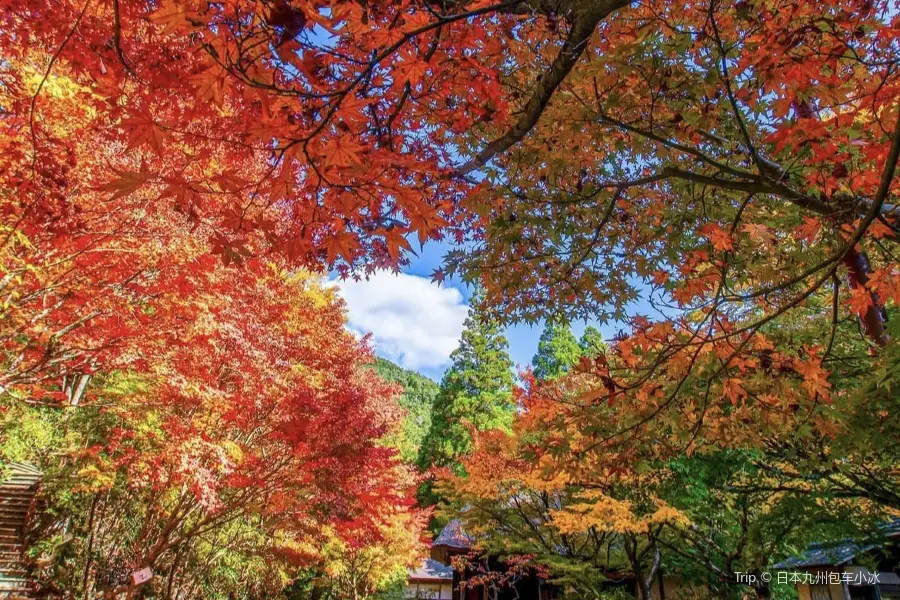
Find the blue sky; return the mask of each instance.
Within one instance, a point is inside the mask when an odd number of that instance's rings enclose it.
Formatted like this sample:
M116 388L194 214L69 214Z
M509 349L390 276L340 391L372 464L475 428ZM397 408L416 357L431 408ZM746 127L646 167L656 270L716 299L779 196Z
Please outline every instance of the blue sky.
M449 364L449 355L457 345L467 311L471 291L458 280L447 280L440 286L431 282L431 273L441 265L443 256L450 247L445 243L429 242L413 257L410 265L399 275L385 272L377 274L368 280L336 282L347 303L349 312L349 327L358 334L372 333L377 354L438 381ZM536 350L542 327L519 325L507 328L506 334L510 344L510 354L514 362L523 367L529 363ZM572 323L572 330L580 337L586 323ZM612 337L613 329L600 327L605 337Z

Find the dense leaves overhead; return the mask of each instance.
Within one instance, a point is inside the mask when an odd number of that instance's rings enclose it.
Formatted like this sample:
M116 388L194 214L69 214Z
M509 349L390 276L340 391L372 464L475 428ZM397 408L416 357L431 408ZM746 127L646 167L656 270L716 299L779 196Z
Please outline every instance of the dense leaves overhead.
M468 264L492 281L490 301L504 305L517 317L532 318L558 310L590 318L625 315L624 309L644 287L654 287L658 302L695 308L721 288L722 312L729 315L757 299L766 299L772 311L808 297L849 255L849 247L862 240L893 239L891 138L896 130L896 16L885 3L844 3L718 2L705 3L643 3L608 19L579 64L562 84L530 135L492 170L491 184L472 197L473 208L483 215L487 236L468 257ZM515 55L533 68L519 68L504 79L511 88L524 87L544 57L529 54L525 42ZM889 269L878 274L879 281L892 275Z
M740 344L771 322L830 293L832 276L849 272L853 282L835 291L841 311L859 315L874 344L885 343L879 307L898 298L891 248L896 237L893 171L900 140L897 113L897 16L885 0L820 2L616 2L512 0L500 3L196 2L10 2L3 21L4 128L10 133L5 168L18 206L72 224L77 197L122 204L139 195L146 208L173 210L229 263L264 254L305 266L368 269L403 264L411 241L451 236L471 244L450 258L449 268L484 284L487 304L506 318L533 320L552 313L605 320L631 318L631 301L648 294L665 319L699 309L700 322L671 321L689 340ZM65 186L72 168L79 169L78 189Z
M642 2L625 7L605 18L524 139L484 168L486 177L467 198L466 206L481 218L471 247L451 255L451 269L483 284L488 308L507 319L533 321L548 317L597 319L625 330L611 345L612 352L583 367L595 374L589 397L596 402L632 402L640 414L623 427L629 433L651 429L661 420L684 433L676 450L706 432L726 444L732 434L718 428L719 419L734 425L744 418L759 425L750 436L765 436L771 427L812 426L831 436L835 425L821 405L840 401L845 392L835 387L836 365L869 348L873 353L890 343L884 325L897 301L897 160L900 144L898 109L898 16L889 2L711 2ZM502 82L512 96L535 87L534 78L555 54L525 37L508 42L516 68L503 71ZM494 121L485 137L499 139L509 131L507 121ZM572 31L577 30L578 13L568 13Z
M324 133L314 147L324 173L318 184L274 159L279 137L263 117L271 108L285 123L300 117L243 92L252 90L218 67L207 37L227 31L218 7L122 3L9 3L0 17L0 287L3 291L0 372L4 449L45 469L50 519L38 533L49 550L40 558L49 584L88 597L127 590L129 571L150 566L185 597L217 597L242 586L249 597L272 597L300 566L318 567L337 558L310 552L311 540L328 541L354 555L379 546L393 522L407 523L403 541L382 560L384 571L402 570L418 551L419 520L407 499L416 482L390 445L402 414L394 400L399 391L366 368L371 349L344 330L344 310L337 297L301 266L368 257L372 266L396 262L405 229L384 215L436 220L425 204L415 216L347 204L338 219L330 198L354 193L348 179L337 188L323 182L330 172L350 177L352 150ZM71 523L79 538L61 554L51 546L62 522ZM393 171L390 181L415 188L413 177ZM247 573L243 582L222 572L231 568ZM203 27L189 22L202 12L210 19ZM42 444L31 444L31 430L41 431ZM233 554L213 554L231 542ZM37 424L18 430L16 422Z
M190 224L204 227L226 260L237 260L249 253L276 252L291 262L307 266L338 262L345 266L364 260L367 267L395 265L410 246L405 236L414 232L423 242L446 225L456 198L453 182L445 176L451 164L444 147L429 139L428 124L447 117L457 132L505 108L497 78L474 57L473 50L496 56L503 45L484 28L469 28L462 17L493 11L489 5L442 15L408 3L361 6L353 3L232 2L219 4L177 1L114 3L9 2L5 6L0 44L4 55L4 126L17 147L7 154L5 168L17 183L21 206L61 216L73 199L60 197L66 160L90 161L93 156L72 152L73 145L86 139L98 145L114 145L118 150L97 166L103 169L80 179L78 194L95 193L112 202L149 189L150 206L175 209ZM63 90L79 104L75 113L61 112L47 99ZM59 125L76 118L80 127L62 132Z

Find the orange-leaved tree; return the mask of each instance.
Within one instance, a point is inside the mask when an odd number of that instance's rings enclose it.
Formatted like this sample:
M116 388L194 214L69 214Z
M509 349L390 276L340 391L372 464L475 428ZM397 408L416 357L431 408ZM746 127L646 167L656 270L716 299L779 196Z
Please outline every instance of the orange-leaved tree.
M774 594L769 581L759 575L814 541L877 536L878 526L896 515L894 474L896 433L884 443L860 439L856 429L832 437L806 435L797 444L794 432L782 427L753 435L767 421L763 410L753 414L742 408L710 425L726 425L728 439L702 437L693 452L673 452L680 431L662 419L651 428L628 432L626 444L601 442L619 435L641 412L640 404L595 402L591 392L596 374L582 369L548 383L528 378L517 395L519 410L511 431L479 432L474 452L463 459L460 473L445 473L437 486L474 542L473 554L489 565L506 564L537 569L554 586L573 598L594 598L615 581L627 581L640 599L657 597L664 578L667 596L682 594L692 598L746 597L769 598ZM517 583L499 570L485 575L485 581L499 581L513 589ZM864 410L841 410L843 422L865 421ZM807 415L794 422L797 429L811 418ZM690 429L693 425L685 420L680 427ZM756 574L754 581L738 574Z
M628 404L618 441L663 422L660 432L678 431L677 437L660 435L675 452L689 448L701 434L727 442L744 423L748 435L758 440L774 430L797 428L798 440L837 433L834 407L848 401L848 386L873 373L896 328L889 319L900 301L897 257L898 223L896 168L900 147L898 48L900 21L888 2L711 1L698 3L636 2L606 18L579 50L581 59L558 84L518 145L486 164L484 179L465 202L478 221L470 246L451 257L451 268L483 284L486 304L508 319L533 321L547 316L592 319L623 329L608 354L591 365L593 401ZM544 65L560 63L552 46L525 34L509 40L510 68L501 79L508 96L521 99L520 123L530 115L527 90L541 90L552 77L534 78ZM509 120L485 128L487 138L507 139ZM574 34L580 17L562 12ZM610 441L602 436L595 441L598 449Z
M181 327L123 348L136 368L97 373L77 406L58 399L65 413L49 409L55 401L5 403L4 435L13 439L29 433L18 420L55 432L17 456L35 462L44 470L48 511L38 518L38 566L48 589L78 591L90 597L129 591L129 573L149 566L156 575L149 585L164 597L218 597L242 586L249 597L273 596L296 575L297 569L320 564L319 556L296 550L330 540L360 548L381 544L386 521L405 522L410 543L400 544L383 560L383 570L402 569L414 561L420 550L416 541L422 525L409 497L416 486L412 473L382 441L400 425L395 388L381 381L367 367L371 351L344 328L343 308L333 293L309 273L287 274L268 264L250 260L240 269L227 268L213 258L209 273L195 273L180 285L183 296L167 295L150 312L173 311ZM228 569L241 571L240 577L228 579Z

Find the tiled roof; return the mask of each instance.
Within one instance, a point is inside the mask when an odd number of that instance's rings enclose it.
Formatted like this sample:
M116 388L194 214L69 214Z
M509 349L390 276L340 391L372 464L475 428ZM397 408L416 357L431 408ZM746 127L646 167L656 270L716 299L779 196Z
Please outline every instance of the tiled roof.
M467 550L472 547L472 539L464 530L460 519L452 519L444 528L434 541L432 546L445 546L456 549Z
M33 465L27 463L17 462L11 462L4 465L11 475L19 475L40 477L44 474ZM0 471L2 471L3 465L0 465Z
M845 540L829 544L821 543L811 545L803 554L789 558L775 565L774 569L806 568L844 565L852 561L856 556L870 551L880 546L880 542L876 538L861 542ZM878 537L889 538L900 536L900 519L895 519L881 526Z
M412 581L416 580L420 581L425 580L453 580L453 571L451 567L444 565L437 561L429 558L424 560L420 566L416 569L410 569L408 573L408 579Z
M24 463L14 463L0 464L0 485L23 486L31 487L38 483L42 478L42 472L32 465Z
M874 546L860 546L852 542L847 542L836 546L826 546L819 544L815 544L802 554L798 556L791 557L782 562L775 565L775 569L785 569L807 567L840 566L849 562L858 554L870 550Z

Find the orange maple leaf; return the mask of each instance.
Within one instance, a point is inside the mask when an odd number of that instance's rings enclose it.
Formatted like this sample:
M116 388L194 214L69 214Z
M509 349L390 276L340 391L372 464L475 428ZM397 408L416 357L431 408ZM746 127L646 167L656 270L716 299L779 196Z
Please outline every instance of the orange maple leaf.
M104 191L113 192L110 201L127 196L133 193L150 180L151 175L143 163L138 172L124 172L119 174L119 178L102 185L98 189Z
M330 167L345 168L360 163L357 153L361 150L360 146L341 137L336 137L329 141L324 148L325 162L326 167Z
M846 302L847 305L851 312L859 317L863 317L874 304L870 292L864 287L860 286L851 290L850 295Z
M700 229L700 233L709 239L715 249L722 252L733 250L733 238L730 233L726 231L717 224L707 224Z
M369 33L366 37L371 43L372 47L385 47L390 46L404 38L404 31L400 28L377 28Z
M361 97L357 97L351 94L342 101L340 108L340 116L349 123L357 124L365 122L368 116L364 109L373 102L371 98Z
M404 228L394 228L389 230L385 234L385 241L388 253L391 258L396 261L399 260L401 252L401 248L410 251L412 251L411 245L404 235L406 232Z
M413 86L417 84L427 73L429 67L428 63L421 60L413 53L409 51L401 52L402 59L398 64L397 71L402 77L404 81L408 81Z
M876 219L868 228L868 233L878 239L892 238L894 234L894 232L888 225Z
M158 9L150 15L150 19L153 23L163 26L164 32L175 32L184 27L192 25L188 19L185 5L177 0L162 0Z
M211 102L218 107L222 107L224 103L225 93L225 75L218 67L212 67L189 78L189 82L196 87L195 97L198 102Z
M799 240L811 243L814 241L820 230L821 224L818 218L806 216L804 219L804 223L794 229L794 236Z
M324 241L325 245L328 263L333 264L338 257L341 257L345 262L350 263L359 247L359 243L355 235L344 231L341 231L334 234L334 236Z
M828 380L829 372L821 367L821 358L813 356L808 360L794 359L793 369L802 376L803 380L802 384L809 394L810 398L814 398L818 395L826 399L829 397L829 392L831 385Z
M886 267L872 272L867 286L878 296L879 304L883 305L890 301L896 306L900 307L900 271L890 267Z
M409 231L416 231L420 245L424 245L432 232L441 230L449 225L448 221L439 215L436 210L427 205L423 205L419 211L414 213L410 211L409 218Z
M747 391L743 388L741 379L733 378L729 378L724 381L722 387L722 392L724 397L728 398L732 405L737 406L741 400L747 396Z
M145 145L149 145L157 156L162 155L164 144L168 136L165 131L161 128L151 119L142 115L137 116L121 121L120 125L124 128L128 137L128 149L137 148Z

